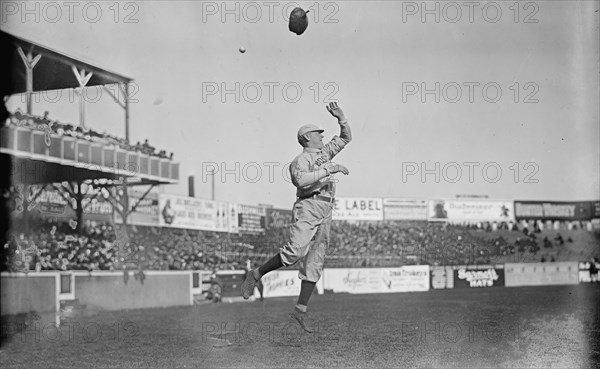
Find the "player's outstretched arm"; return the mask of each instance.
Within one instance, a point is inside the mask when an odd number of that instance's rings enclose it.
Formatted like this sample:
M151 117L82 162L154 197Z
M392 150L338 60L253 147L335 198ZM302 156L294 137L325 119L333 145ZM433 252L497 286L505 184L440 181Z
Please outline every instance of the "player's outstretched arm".
M340 126L340 137L346 144L350 142L352 138L350 127L342 109L338 105L336 102L332 102L328 105L326 105L327 110L336 118L338 119L338 123Z
M292 181L295 186L301 188L308 187L324 178L329 176L330 174L341 173L348 175L349 173L348 169L344 166L340 164L329 163L317 170L313 171L308 171L308 166L303 163L293 162L290 167L290 171L292 176Z

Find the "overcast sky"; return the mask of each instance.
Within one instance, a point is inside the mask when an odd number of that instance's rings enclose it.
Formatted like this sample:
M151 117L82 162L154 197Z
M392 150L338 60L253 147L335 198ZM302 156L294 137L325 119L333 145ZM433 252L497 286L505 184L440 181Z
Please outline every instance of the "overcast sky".
M226 2L229 13L225 13L221 2L166 1L78 3L71 8L64 3L28 2L26 13L20 2L2 2L2 30L134 79L136 85L131 108L131 134L133 143L147 138L156 148L175 152L174 159L181 163L180 184L164 187L164 192L187 194L187 175L196 174L196 196L208 199L212 194L206 171L217 164L216 199L249 204L265 203L289 209L296 194L283 169L301 150L295 136L300 125L311 122L324 127L327 140L340 130L325 108L326 101L338 100L350 123L354 139L334 161L348 166L351 175L339 177L337 196L431 198L470 194L513 200L590 200L600 198L599 49L599 1L588 1L500 2L475 2L469 7L462 3L428 2L429 15L419 2L366 1L298 2L305 9L310 8L308 29L301 37L289 32L284 14L292 10L293 2ZM124 113L104 92L99 101L86 104L88 126L124 136ZM36 115L50 110L50 118L77 123L79 105L65 96L59 104L41 101L33 105ZM19 96L9 100L9 110L26 107ZM222 94L223 88L234 91L239 83L239 93ZM231 170L223 179L221 169ZM430 170L423 178L422 169Z

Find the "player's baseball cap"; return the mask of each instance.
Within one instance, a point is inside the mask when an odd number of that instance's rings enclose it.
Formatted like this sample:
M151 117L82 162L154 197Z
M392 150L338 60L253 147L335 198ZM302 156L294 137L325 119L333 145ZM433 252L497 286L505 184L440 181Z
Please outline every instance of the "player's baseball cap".
M320 128L313 124L308 124L301 126L297 134L298 141L299 140L301 136L305 135L307 133L311 132L316 131L321 133L324 132L324 129Z

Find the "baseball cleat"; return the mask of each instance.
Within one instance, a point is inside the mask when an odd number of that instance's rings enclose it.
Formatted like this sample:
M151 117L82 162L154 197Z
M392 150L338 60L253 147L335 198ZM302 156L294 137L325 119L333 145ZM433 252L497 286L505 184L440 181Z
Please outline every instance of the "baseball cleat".
M247 299L253 294L257 281L254 276L253 272L249 273L247 273L247 275L241 286L241 292L243 299Z
M294 308L294 310L290 315L301 327L303 330L309 333L312 333L313 331L307 324L305 320L307 314L306 312L302 312L296 308Z

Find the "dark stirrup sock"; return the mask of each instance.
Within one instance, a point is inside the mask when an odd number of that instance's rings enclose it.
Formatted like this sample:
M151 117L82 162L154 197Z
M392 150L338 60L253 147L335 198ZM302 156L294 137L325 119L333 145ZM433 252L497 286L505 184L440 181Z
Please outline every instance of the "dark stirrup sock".
M307 306L310 298L313 292L316 282L311 282L306 280L302 280L301 285L301 289L297 304L303 306Z
M278 253L260 267L258 269L259 278L271 271L278 269L284 266L281 260L280 254ZM255 276L256 278L256 273Z

